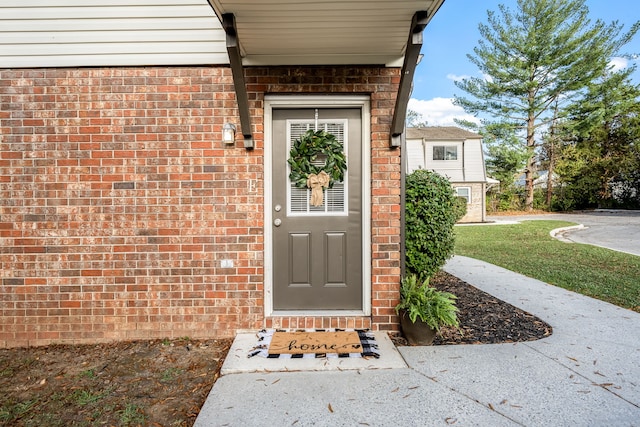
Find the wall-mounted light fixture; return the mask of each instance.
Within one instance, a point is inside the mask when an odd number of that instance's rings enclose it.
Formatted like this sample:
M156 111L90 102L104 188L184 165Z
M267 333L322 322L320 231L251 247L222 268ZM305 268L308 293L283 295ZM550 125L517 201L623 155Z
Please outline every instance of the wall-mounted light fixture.
M230 123L225 123L222 129L222 140L225 145L231 145L235 143L236 126L234 124Z

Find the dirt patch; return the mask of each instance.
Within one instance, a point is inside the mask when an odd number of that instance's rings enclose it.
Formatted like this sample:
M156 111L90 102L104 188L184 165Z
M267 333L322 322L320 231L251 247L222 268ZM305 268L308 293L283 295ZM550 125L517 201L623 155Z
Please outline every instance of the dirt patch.
M0 350L0 426L139 426L191 426L217 377L232 340L197 341L182 339L178 340L128 342L94 345L56 345L44 347Z
M181 339L177 340L126 342L109 344L72 346L60 345L32 348L0 349L0 426L163 426L192 426L215 380L230 346L232 340L214 340L200 341ZM446 273L440 273L430 281L437 288L451 292L458 296L460 326L462 333L449 329L443 331L443 336L436 338L435 345L452 344L498 343L535 340L552 334L551 327L536 317L498 299ZM402 337L393 337L397 344L404 344Z

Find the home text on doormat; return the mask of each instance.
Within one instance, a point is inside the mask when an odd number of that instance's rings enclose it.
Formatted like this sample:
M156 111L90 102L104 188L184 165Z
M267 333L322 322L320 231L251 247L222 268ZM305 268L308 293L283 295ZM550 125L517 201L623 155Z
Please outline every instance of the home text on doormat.
M274 354L339 353L362 353L363 347L359 336L356 331L314 332L300 332L302 331L290 332L276 331L271 339L269 347L269 354Z
M257 344L249 350L248 358L256 356L279 359L302 358L379 358L380 354L374 334L367 330L345 330L341 329L305 330L285 330L263 329L257 333ZM338 340L330 341L326 338L331 334L349 332L356 334L357 338L351 335L342 335ZM309 340L301 339L302 334L313 337L318 332L323 339L313 338ZM271 343L275 335L285 334L272 348Z

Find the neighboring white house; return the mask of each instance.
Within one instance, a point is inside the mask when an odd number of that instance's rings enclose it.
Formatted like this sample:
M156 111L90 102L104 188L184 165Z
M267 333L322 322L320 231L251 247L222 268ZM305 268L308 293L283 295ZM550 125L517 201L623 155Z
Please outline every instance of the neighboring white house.
M487 182L481 136L457 127L425 127L423 128L408 128L406 140L407 152L407 160L406 165L408 174L417 169L432 170L448 178L451 182L458 196L467 198L467 213L459 222L485 222L485 191Z

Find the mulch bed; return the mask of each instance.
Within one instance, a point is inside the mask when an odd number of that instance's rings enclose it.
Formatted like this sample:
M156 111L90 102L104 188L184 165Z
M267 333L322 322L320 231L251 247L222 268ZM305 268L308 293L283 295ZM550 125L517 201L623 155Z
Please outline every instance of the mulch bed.
M441 271L431 279L430 284L440 290L449 292L457 296L456 304L459 310L458 317L460 324L460 331L453 328L441 328L441 334L434 341L434 345L477 344L522 342L536 340L552 335L552 327L537 317L486 293L456 277ZM397 345L406 345L406 340L400 336L393 339Z

